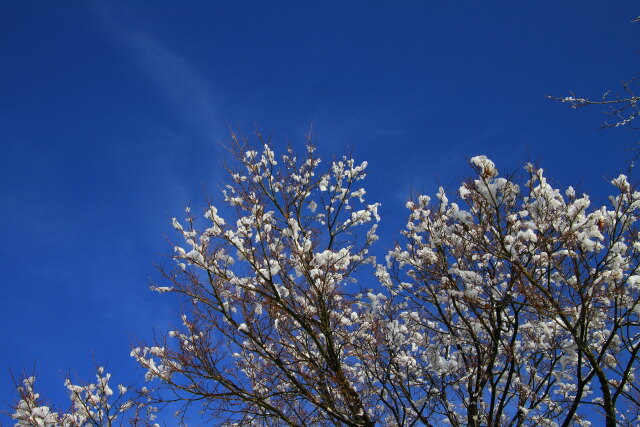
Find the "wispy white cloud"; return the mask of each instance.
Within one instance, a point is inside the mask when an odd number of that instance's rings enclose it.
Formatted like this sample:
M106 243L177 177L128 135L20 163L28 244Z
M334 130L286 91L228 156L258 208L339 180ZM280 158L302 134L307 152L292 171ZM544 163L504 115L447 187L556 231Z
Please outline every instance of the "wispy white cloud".
M105 29L107 37L124 47L125 51L146 75L157 84L159 88L185 123L201 134L207 142L220 135L222 127L218 119L217 110L212 98L212 87L199 69L187 58L164 44L156 37L151 34L140 29L135 29L121 21L114 18L108 4L96 1L93 5L93 12Z
M218 108L215 101L215 86L198 67L193 61L181 52L163 42L161 38L144 27L144 23L139 20L134 23L128 21L121 12L117 13L107 1L95 0L90 7L96 25L101 28L105 39L137 66L143 77L154 83L160 92L167 99L167 106L180 120L185 127L173 128L164 123L159 123L147 132L154 141L154 145L158 147L153 156L155 167L163 172L160 178L154 177L157 186L157 179L162 179L160 187L165 199L176 200L175 209L169 209L170 215L182 211L182 205L188 203L197 195L201 195L201 182L218 182L225 169L213 167L207 173L204 167L199 170L199 174L181 169L180 162L176 162L176 157L188 151L193 159L201 159L208 164L216 158L224 156L224 149L221 143L226 141L228 133L225 123L219 118Z
M145 73L157 83L187 123L210 135L214 134L219 127L216 118L216 109L211 98L211 89L209 84L199 71L185 58L177 53L172 51L147 34L138 31L125 33L125 39L134 59Z

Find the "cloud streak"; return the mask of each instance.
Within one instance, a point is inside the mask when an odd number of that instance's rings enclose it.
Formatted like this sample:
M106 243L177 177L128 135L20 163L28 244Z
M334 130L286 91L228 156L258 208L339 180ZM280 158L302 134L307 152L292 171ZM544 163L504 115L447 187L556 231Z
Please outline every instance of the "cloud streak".
M212 89L209 83L197 67L186 58L163 44L150 34L138 29L134 30L128 27L114 18L110 11L109 6L103 3L96 3L93 8L94 13L106 28L109 37L114 39L118 44L123 45L131 58L148 77L157 84L172 106L178 113L184 122L198 132L208 143L216 135L220 134L221 126L217 119L217 109L212 99Z
M211 90L207 81L195 67L183 57L167 48L148 35L141 32L125 34L127 43L135 60L146 74L156 82L187 123L211 136L218 128L216 121L216 109L211 99Z

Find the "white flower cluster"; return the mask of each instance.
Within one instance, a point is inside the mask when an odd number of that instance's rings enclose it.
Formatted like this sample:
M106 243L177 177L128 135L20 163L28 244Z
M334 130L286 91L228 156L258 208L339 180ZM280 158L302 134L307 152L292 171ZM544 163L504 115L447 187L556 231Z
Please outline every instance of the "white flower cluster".
M111 375L105 372L104 367L98 367L96 371L96 382L84 385L75 385L67 378L64 384L69 392L69 397L72 403L72 408L67 412L57 412L40 402L40 395L34 391L35 376L25 378L18 390L21 399L17 404L12 416L16 421L16 426L28 426L47 427L51 426L76 427L90 425L112 425L117 421L140 421L144 419L144 425L160 426L151 422L155 419L156 408L143 402L138 398L127 398L128 388L121 384L117 386L117 393L109 387Z
M385 367L409 384L417 378L442 378L431 385L444 400L433 399L433 410L442 414L446 422L464 419L470 408L477 412L480 424L503 423L511 417L524 417L543 425L554 425L566 412L569 402L603 398L591 390L605 388L628 397L638 385L633 374L640 345L638 276L640 243L637 227L640 197L623 174L611 181L620 194L610 197L611 208L591 209L589 196L578 197L570 186L564 194L549 184L542 170L527 164L529 179L523 188L509 179L499 177L495 164L484 155L470 159L478 178L461 186L458 193L468 206L467 210L448 200L442 188L437 196L439 203L432 207L430 197L420 196L407 204L411 214L404 233L409 243L390 251L387 266L378 265L376 275L394 296L395 319L386 322L387 345L394 350L395 359ZM519 408L504 406L498 419L489 398L519 401ZM460 409L450 409L447 403L463 395ZM597 385L577 379L598 374ZM586 422L577 413L574 420L581 425ZM460 384L472 384L461 394Z

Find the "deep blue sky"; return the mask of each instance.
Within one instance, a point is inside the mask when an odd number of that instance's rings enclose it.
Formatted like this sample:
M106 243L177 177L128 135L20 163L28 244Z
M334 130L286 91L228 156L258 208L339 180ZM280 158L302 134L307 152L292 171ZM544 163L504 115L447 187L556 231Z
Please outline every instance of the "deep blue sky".
M38 369L41 393L66 404L62 381L69 370L89 379L94 361L106 362L117 377L139 376L128 356L130 344L166 327L180 309L169 298L148 291L149 280L157 277L152 266L172 250L164 235L171 235L170 217L180 216L186 203L201 208L203 189L216 196L224 176L221 170L230 125L251 134L255 122L281 146L288 140L296 145L313 124L323 157L352 150L357 158L370 162L369 200L383 202L383 233L391 239L404 220L404 202L412 189L434 194L440 184L452 189L471 172L465 163L472 155L487 154L505 172L516 171L526 159L538 160L559 185L575 184L602 199L607 189L605 178L624 168L639 135L627 129L599 131L600 108L575 111L545 99L545 95L577 94L596 97L639 71L640 25L629 22L639 14L636 1L476 2L297 2L124 2L0 2L0 229L4 240L0 248L0 344L0 395L10 401L13 387L7 370Z

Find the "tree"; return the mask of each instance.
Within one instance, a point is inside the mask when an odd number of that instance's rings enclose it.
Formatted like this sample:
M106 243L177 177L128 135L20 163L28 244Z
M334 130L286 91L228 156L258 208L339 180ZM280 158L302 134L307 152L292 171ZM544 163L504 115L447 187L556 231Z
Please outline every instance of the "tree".
M14 409L13 417L16 421L16 426L61 426L68 427L91 426L120 426L124 425L145 427L160 425L151 423L155 420L157 408L147 403L144 398L146 390L134 393L126 386L119 384L115 393L109 385L111 375L105 372L104 367L96 367L96 382L83 385L72 384L70 377L66 379L64 384L68 391L72 406L68 411L56 411L42 401L39 394L34 390L35 376L24 377L20 384L16 384L19 400Z
M362 426L385 425L589 425L589 420L605 420L607 425L636 425L640 419L640 385L635 375L640 347L640 241L637 225L640 195L623 174L612 181L615 193L607 206L593 209L588 195L579 195L570 187L563 192L549 185L542 169L526 164L524 176L500 177L494 164L482 155L470 159L476 177L463 183L454 197L441 188L434 200L422 195L407 203L409 217L400 241L384 256L377 244L378 203L367 204L361 183L367 166L346 155L323 170L310 135L302 156L290 148L280 157L260 135L261 151L252 148L246 139L233 135L233 163L220 204L208 200L204 218L187 208L185 219L172 222L184 242L175 246L175 266L160 269L167 282L153 290L178 296L185 304L181 323L152 344L135 347L130 353L145 369L150 391L144 397L155 403L182 402L182 417L194 406L211 418L232 425L329 425ZM24 395L14 416L28 425L37 405L24 405Z
M605 92L600 100L579 97L572 93L568 96L560 97L548 96L548 98L563 103L569 103L570 107L575 109L587 106L598 105L606 106L609 110L604 113L611 119L609 121L605 121L601 127L608 128L624 126L628 125L640 116L640 107L637 102L640 102L640 96L636 95L636 90L634 89L638 84L640 75L636 75L635 77L629 80L622 82L622 95L615 95L612 97L610 91ZM640 23L640 16L631 21L633 23Z
M575 109L593 105L603 105L610 109L604 113L612 119L603 123L602 127L605 128L619 127L628 125L640 115L640 108L638 104L640 100L640 96L636 95L634 87L637 86L639 75L622 83L623 95L619 95L612 97L610 91L605 92L600 100L591 99L578 97L572 93L568 96L562 97L555 97L549 96L548 98L564 103L569 103L571 107Z

